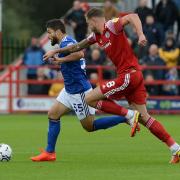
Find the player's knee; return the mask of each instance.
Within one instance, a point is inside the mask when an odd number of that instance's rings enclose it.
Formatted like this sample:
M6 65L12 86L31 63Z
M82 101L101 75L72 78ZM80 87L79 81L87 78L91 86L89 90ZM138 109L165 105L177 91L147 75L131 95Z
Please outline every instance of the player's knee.
M88 120L89 121L81 121L81 124L84 130L88 132L93 132L94 130L93 126L93 122Z
M49 112L48 110L48 118L51 119L55 120L59 120L59 113L57 113L54 111L50 110Z
M90 101L91 103L89 95L86 95L85 98L86 103L89 105Z
M85 98L86 103L90 106L92 107L96 106L95 105L90 96L88 94Z

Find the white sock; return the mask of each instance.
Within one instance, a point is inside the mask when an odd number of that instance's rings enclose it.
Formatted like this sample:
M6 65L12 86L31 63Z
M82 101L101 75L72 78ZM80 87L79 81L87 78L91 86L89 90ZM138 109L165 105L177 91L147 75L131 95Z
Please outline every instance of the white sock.
M170 148L170 150L174 156L179 150L180 152L180 145L176 143L174 143Z
M132 110L128 110L128 111L125 117L128 119L131 119L134 115L134 111Z
M128 110L128 112L125 117L127 118L127 122L131 127L132 128L134 123L132 119L132 118L134 115L134 111L130 110Z

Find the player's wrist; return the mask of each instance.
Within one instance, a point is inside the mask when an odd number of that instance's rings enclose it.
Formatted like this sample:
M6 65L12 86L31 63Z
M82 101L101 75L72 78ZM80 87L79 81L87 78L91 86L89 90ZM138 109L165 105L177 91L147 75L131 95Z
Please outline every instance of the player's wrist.
M56 49L54 50L53 51L54 55L58 53L61 53L61 50L60 49Z
M144 36L144 33L143 32L139 32L138 35L138 37Z
M63 58L58 58L59 65L60 64L62 63L65 62L65 58L61 57Z

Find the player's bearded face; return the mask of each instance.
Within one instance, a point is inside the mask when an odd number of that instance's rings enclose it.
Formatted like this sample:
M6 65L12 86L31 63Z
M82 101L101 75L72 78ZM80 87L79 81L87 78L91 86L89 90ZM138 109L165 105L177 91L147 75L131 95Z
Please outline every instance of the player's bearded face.
M49 40L51 41L51 45L54 46L56 44L58 44L58 39L56 33L57 32L49 28L47 30Z
M56 44L58 44L58 40L56 36L57 35L54 35L51 40L51 45L54 46Z
M96 21L93 19L89 19L87 22L89 27L91 31L95 33L99 33L99 32L96 26Z

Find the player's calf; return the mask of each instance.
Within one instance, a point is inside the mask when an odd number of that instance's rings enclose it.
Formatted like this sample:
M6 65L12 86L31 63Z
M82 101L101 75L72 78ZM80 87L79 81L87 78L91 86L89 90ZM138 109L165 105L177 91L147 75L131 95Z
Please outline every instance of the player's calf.
M104 130L112 127L117 125L121 123L126 123L130 125L126 118L122 116L108 116L99 118L94 120L94 116L91 116L91 115L86 118L82 120L81 119L81 123L83 127L86 131L91 132L104 129Z
M85 95L85 100L88 105L92 107L96 108L96 106L99 100L101 100L105 98L105 97L102 93L100 89L100 87L96 87L96 88L89 92Z
M85 130L88 132L93 132L94 130L93 126L94 116L90 116L92 115L89 116L84 119L80 121L82 126L84 129Z

